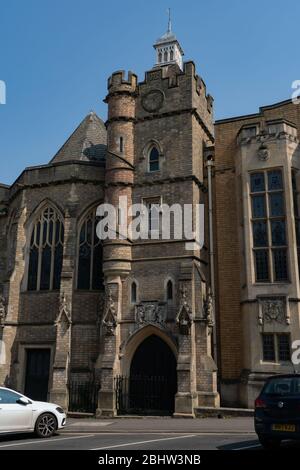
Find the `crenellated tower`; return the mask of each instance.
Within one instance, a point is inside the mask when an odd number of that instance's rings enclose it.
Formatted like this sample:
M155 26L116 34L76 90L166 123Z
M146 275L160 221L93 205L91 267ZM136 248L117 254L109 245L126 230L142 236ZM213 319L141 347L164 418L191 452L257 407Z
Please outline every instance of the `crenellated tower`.
M128 227L129 220L123 220L118 209L121 200L125 201L128 207L132 205L132 189L134 178L134 141L135 107L137 80L136 74L129 72L126 79L124 71L117 71L108 79L108 94L105 101L108 105L107 136L107 150L105 183L106 189L104 201L116 207L116 227L109 227L111 234L116 231L115 237L113 236L104 241L103 248L103 268L106 294L103 321L104 334L103 355L105 364L101 371L101 380L102 384L99 399L99 414L104 415L114 414L115 406L115 395L113 391L114 378L119 372L118 352L120 344L120 323L122 319L122 309L123 287L124 282L131 270L132 256L132 242L123 229Z

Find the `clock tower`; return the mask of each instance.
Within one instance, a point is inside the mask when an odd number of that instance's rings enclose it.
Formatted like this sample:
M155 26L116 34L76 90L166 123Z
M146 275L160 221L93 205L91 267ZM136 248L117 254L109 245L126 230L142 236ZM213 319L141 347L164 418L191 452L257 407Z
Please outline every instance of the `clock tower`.
M212 356L213 320L210 309L210 280L207 247L194 244L192 249L186 249L186 242L195 241L184 236L174 239L174 227L180 223L175 216L170 218L170 238L162 238L158 218L151 220L148 239L116 240L104 244L104 269L106 289L105 313L103 320L103 348L98 362L101 378L98 415L110 416L122 411L123 404L129 413L138 408L140 413L159 410L171 412L178 416L194 416L197 406L219 406L216 377L216 365ZM205 178L203 161L205 149L213 144L213 98L207 93L204 81L198 76L193 62L182 63L183 50L171 30L170 20L168 30L154 45L157 55L156 64L140 82L134 73L116 72L108 80L108 122L108 149L106 161L106 201L117 205L119 195L127 196L129 204L143 204L151 211L155 206L163 215L166 207L180 206L183 212L186 205L206 204ZM142 377L143 385L148 390L147 381L155 382L158 388L151 400L145 401L140 384L136 383L137 377ZM123 402L118 401L120 396L126 397L126 383L135 393ZM119 388L117 396L115 388L116 380ZM163 397L158 403L156 397Z

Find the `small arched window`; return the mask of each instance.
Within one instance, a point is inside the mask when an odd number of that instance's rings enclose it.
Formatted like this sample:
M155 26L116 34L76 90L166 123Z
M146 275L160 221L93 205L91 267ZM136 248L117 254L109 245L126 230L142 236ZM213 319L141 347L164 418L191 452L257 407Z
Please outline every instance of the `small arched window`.
M162 61L162 52L159 52L158 57L158 62L161 63Z
M135 281L133 281L131 285L131 303L136 303L137 301L137 285Z
M173 61L174 59L174 53L172 49L170 52L170 61Z
M63 222L57 212L51 207L45 207L36 220L32 229L30 244L29 262L28 271L28 290L32 291L47 290L58 290L60 286L61 275L63 256L64 230Z
M166 50L164 53L164 62L167 62L168 60L168 53Z
M159 169L159 152L157 148L156 147L152 147L149 154L149 171L151 172L158 171Z
M124 141L122 136L121 136L119 141L119 145L120 153L123 153L124 147Z
M78 246L78 265L77 288L84 290L103 290L102 252L102 243L96 233L96 229L99 219L96 215L96 207L93 210L89 212L80 225L80 232Z
M172 301L173 299L173 283L170 279L167 283L167 301Z

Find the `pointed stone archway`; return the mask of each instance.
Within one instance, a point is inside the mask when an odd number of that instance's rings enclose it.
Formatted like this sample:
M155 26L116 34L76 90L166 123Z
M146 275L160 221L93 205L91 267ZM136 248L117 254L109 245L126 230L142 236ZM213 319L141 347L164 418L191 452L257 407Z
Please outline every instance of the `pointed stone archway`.
M126 397L122 404L125 405L122 412L133 413L144 415L151 414L164 415L174 413L175 397L177 390L177 350L172 338L161 329L153 325L148 325L138 331L124 347L123 375L120 384L121 388L120 392Z

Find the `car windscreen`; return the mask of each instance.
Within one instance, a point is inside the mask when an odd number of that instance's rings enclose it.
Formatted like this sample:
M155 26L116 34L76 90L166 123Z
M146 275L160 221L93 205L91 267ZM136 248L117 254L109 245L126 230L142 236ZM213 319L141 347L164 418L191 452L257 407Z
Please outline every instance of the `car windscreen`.
M281 377L283 378L278 377L270 380L267 382L263 390L263 395L300 395L300 377Z

